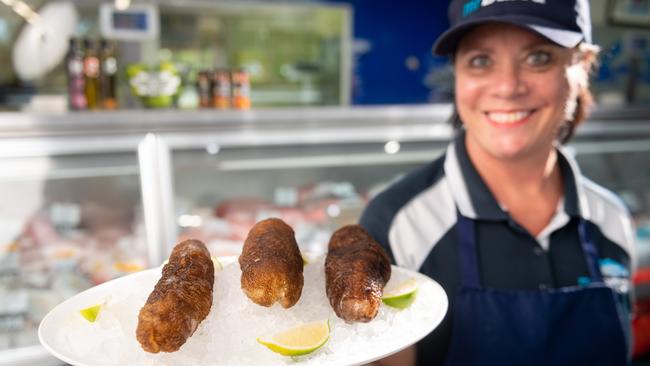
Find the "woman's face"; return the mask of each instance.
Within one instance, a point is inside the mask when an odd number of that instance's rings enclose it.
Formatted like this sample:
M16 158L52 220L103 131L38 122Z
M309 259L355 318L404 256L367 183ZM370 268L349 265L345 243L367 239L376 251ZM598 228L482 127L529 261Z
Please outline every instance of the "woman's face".
M515 159L537 154L548 154L557 135L558 128L566 119L567 113L571 114L574 107L569 101L575 100L578 90L577 74L570 70L581 65L572 61L575 50L560 47L531 32L520 27L498 23L490 23L476 28L463 37L459 45L455 59L455 71L456 105L467 132L468 149L488 154L497 159Z

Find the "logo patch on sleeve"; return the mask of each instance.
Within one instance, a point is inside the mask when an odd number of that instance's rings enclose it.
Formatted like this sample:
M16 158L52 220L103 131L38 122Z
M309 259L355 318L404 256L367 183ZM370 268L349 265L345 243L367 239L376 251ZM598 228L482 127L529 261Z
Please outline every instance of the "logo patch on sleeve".
M630 289L630 272L623 264L610 258L599 259L600 270L606 285L621 294L627 294Z

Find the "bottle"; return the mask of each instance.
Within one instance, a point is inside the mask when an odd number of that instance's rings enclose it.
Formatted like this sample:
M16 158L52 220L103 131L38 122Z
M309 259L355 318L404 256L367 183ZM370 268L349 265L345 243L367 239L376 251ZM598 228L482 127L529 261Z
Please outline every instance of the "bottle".
M88 109L97 109L100 105L100 92L99 87L100 63L94 45L90 39L84 39L84 52L83 65L85 84L85 93Z
M212 77L212 106L217 109L227 109L231 107L231 88L230 71L222 69L218 69L213 72Z
M178 108L183 109L196 109L199 104L199 97L195 81L189 79L190 75L195 75L185 70L182 85L183 83L182 91L179 96L177 102Z
M68 83L68 96L69 108L72 110L85 110L87 107L87 103L85 93L85 85L83 65L83 51L81 41L76 38L71 38L69 42L69 47L66 59L66 67Z
M199 97L199 108L207 108L211 107L212 100L211 93L211 89L210 72L205 70L201 70L203 71L199 71L197 78L197 86Z
M251 108L250 85L250 80L249 73L242 69L233 71L232 76L232 98L233 108L243 110Z
M102 38L100 49L100 63L101 67L100 78L100 97L103 109L116 109L118 105L116 89L117 87L117 60L115 54L115 48L113 43Z

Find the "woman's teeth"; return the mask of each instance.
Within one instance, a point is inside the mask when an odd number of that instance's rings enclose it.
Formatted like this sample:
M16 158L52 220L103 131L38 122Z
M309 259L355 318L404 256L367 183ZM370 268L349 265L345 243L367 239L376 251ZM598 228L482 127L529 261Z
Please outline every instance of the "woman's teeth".
M530 115L532 111L521 111L519 112L511 112L507 113L501 112L488 112L487 115L489 119L497 123L509 124L517 122L522 120Z

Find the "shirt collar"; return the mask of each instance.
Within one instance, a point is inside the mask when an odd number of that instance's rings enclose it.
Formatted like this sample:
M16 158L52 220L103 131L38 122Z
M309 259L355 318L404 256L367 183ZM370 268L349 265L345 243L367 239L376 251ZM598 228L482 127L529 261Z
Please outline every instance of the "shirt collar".
M461 130L447 148L444 167L445 174L449 181L453 197L458 209L463 216L473 219L494 220L508 220L509 216L500 206L481 177L468 156L465 144L465 131ZM584 196L579 188L576 177L581 177L577 164L567 149L557 146L559 163L564 182L564 210L570 216L588 216L588 209Z
M575 159L573 149L556 144L556 148L558 152L558 158L559 164L564 181L564 210L569 216L576 217L581 217L589 221L590 215L589 205L582 185L583 176Z

